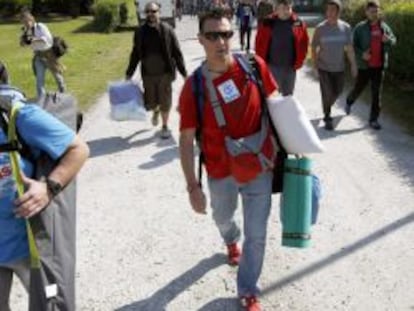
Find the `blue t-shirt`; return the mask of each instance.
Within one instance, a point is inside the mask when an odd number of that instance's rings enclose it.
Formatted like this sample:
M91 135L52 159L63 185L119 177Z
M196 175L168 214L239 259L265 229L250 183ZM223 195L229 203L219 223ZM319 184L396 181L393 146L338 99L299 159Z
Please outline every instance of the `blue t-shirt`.
M10 263L19 259L27 258L29 254L26 230L25 224L25 220L16 218L13 210L15 207L13 203L17 196L16 185L11 172L11 166L9 153L5 152L0 152L0 264ZM69 128L54 117L36 105L28 104L24 104L20 109L17 117L16 124L17 129L22 138L33 150L34 154L44 151L53 159L57 159L62 156L75 137L75 133ZM33 172L33 168L30 162L24 159L20 159L21 168L26 176L32 176ZM7 142L7 137L3 130L0 130L0 144Z

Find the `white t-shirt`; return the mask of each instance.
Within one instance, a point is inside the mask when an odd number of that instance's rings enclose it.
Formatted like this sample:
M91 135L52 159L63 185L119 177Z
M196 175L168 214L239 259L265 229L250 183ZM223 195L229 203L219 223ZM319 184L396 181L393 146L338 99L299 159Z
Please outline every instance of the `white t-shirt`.
M35 23L34 28L33 38L36 39L41 39L41 41L32 41L31 46L34 52L35 51L43 51L47 50L51 48L53 44L53 38L48 28L45 24L41 23Z

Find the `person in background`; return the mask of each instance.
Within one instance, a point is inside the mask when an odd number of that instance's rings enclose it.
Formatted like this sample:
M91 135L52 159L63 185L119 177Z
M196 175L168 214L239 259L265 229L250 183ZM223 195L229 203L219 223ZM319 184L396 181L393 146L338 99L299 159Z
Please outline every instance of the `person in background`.
M255 16L255 8L251 0L240 0L236 13L237 22L239 27L240 45L240 50L246 50L246 52L250 52L250 45L252 28Z
M353 43L355 51L358 68L358 75L354 87L348 95L346 102L345 111L348 116L351 112L351 107L356 100L365 88L369 81L371 84L371 108L369 120L370 127L377 130L381 130L381 126L378 120L381 108L381 100L380 96L384 75L384 71L388 65L388 54L392 45L396 45L396 38L391 29L380 17L380 6L378 1L369 0L366 5L365 12L367 18L356 25L353 34Z
M144 24L139 26L134 33L133 46L130 56L129 64L126 73L126 79L131 79L136 69L137 65L141 62L141 74L143 81L144 97L146 108L153 111L152 122L153 126L159 125L159 117L161 113L162 123L161 138L166 139L170 138L171 134L168 125L169 115L172 104L172 83L175 78L177 67L184 79L187 75L183 56L174 30L166 23L160 21L160 8L159 4L153 1L146 4L145 11L147 18Z
M331 115L331 108L334 104L343 90L345 74L345 53L349 61L351 68L351 73L354 78L357 76L357 69L354 50L352 43L352 35L351 28L349 24L339 19L342 7L340 0L328 0L326 8L326 19L317 25L312 41L312 59L315 72L319 78L325 126L325 130L334 130L333 121Z
M279 92L285 96L293 94L296 78L296 71L302 66L307 54L309 41L306 24L293 12L291 0L278 0L275 13L268 16L259 25L257 33L255 46L257 55L261 56L268 64L275 79L279 86Z
M57 84L59 92L65 92L66 88L63 76L64 67L58 60L52 49L53 43L53 37L47 26L43 23L38 23L30 12L26 9L22 11L20 18L23 25L23 33L20 39L20 44L23 46L30 46L34 53L33 62L33 68L36 78L36 82L37 98L39 99L46 95L45 84L45 80L46 70L50 70Z

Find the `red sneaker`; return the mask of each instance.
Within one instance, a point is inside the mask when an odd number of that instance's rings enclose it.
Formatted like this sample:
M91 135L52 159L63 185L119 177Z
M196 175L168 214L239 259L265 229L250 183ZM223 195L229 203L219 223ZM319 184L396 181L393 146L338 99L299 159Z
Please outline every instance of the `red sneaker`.
M253 296L248 296L250 297L241 297L241 304L243 308L247 311L262 311L262 309L257 297Z
M232 243L227 245L228 253L228 261L229 265L234 266L238 265L240 260L241 255L241 251L237 244L238 243Z

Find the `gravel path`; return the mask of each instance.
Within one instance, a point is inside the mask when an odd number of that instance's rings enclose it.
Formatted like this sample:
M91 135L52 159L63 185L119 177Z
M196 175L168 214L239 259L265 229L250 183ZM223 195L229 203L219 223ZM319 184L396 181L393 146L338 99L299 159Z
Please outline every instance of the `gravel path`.
M236 269L225 265L224 247L209 213L206 217L192 213L188 202L178 156L178 115L174 110L172 116L173 140L162 141L149 122L115 122L110 120L108 98L105 94L87 114L82 134L91 148L91 157L79 177L78 189L78 247L77 298L78 310L155 311L213 311L238 310L238 304L234 298ZM322 128L319 86L309 73L309 68L299 71L296 94L305 107L328 151L315 157L315 171L322 180L324 192L319 221L313 229L313 246L307 249L294 249L281 247L281 226L278 218L279 196L274 196L272 213L269 221L267 251L261 282L264 310L362 310L414 310L414 225L414 139L406 134L388 119L383 119L384 130L377 132L367 127L368 108L364 105L357 105L349 118L343 115L343 97L334 111L337 127L335 132L327 132ZM178 25L177 31L190 71L198 65L204 54L196 39L196 19L185 18ZM18 283L12 297L14 310L25 310L25 297ZM174 84L174 103L183 82L179 77ZM238 47L236 37L234 47Z

